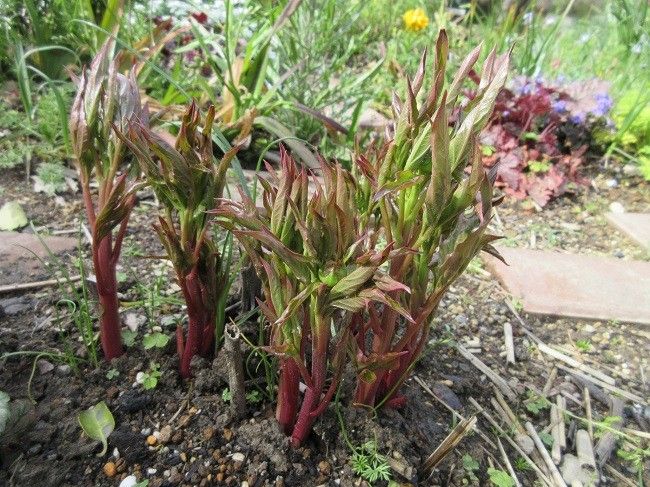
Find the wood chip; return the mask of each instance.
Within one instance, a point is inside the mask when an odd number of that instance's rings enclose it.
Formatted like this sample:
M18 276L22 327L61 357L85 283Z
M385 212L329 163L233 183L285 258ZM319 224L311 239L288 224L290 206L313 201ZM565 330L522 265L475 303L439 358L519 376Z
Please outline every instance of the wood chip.
M40 281L36 281L28 283L18 283L0 286L0 294L17 291L26 290L36 289L55 285L60 284L65 284L69 282L76 282L81 280L81 276L72 276L67 279L63 278L57 279L52 279Z
M492 381L506 397L513 402L517 401L517 396L505 380L479 359L471 353L464 347L458 343L457 349L461 355L469 361Z
M423 472L428 476L432 471L457 445L463 438L473 430L477 420L476 415L462 421L456 425L456 426L434 451L425 461L423 465Z
M526 422L525 425L527 431L533 440L541 456L550 472L555 483L559 487L567 487L567 486L558 469L545 447L536 430L530 422Z
M601 468L604 466L611 455L616 445L617 438L615 432L607 431L600 439L597 444L595 450L595 454L598 460L598 464ZM609 417L613 416L622 418L623 414L624 403L621 399L612 396ZM622 426L622 421L618 421L609 426L617 430L621 430Z
M512 327L509 322L505 322L503 326L504 330L504 341L506 353L506 359L507 363L511 364L515 364L515 356L513 336Z

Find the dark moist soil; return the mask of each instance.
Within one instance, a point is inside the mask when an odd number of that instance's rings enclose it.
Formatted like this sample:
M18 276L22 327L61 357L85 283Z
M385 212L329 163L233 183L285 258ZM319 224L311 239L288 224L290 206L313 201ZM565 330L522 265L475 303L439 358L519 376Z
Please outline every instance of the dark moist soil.
M244 419L236 419L222 395L226 385L217 360L194 359L194 379L184 383L178 376L173 340L163 349L143 350L142 337L154 325L170 335L183 313L169 264L153 258L163 251L149 225L157 211L151 199L143 198L134 212L123 251L121 297L123 303L160 297L154 306L133 305L121 313L125 324L138 325L138 337L123 357L95 368L81 361L76 368L47 355L17 355L1 363L0 388L21 404L24 416L1 448L0 485L27 486L117 486L126 475L149 480L149 486L368 486L352 471L350 443L356 447L373 440L391 467L391 476L400 485L489 485L487 470L491 465L505 470L500 456L478 433L467 436L437 467L428 479L421 468L422 464L459 420L410 378L401 390L408 400L402 409L384 409L375 414L348 406L352 385L351 374L344 380L339 404L333 403L315 425L313 434L302 448L292 449L275 423L273 402L258 393L259 402L249 402ZM448 292L435 319L429 346L413 371L440 398L467 418L476 413L469 401L470 396L488 408L494 389L487 379L452 347L455 340L477 349L476 355L508 381L521 399L510 407L542 431L548 423L548 409L533 415L523 403L530 391L542 391L553 365L533 347L504 303L505 293L476 261ZM586 252L632 259L647 259L648 255L606 224L603 214L614 200L630 211L650 211L648 187L623 180L617 188L610 189L607 180L620 177L616 172L596 176L594 187L552 202L542 213L528 212L517 201L508 201L500 208L497 228L511 245ZM647 330L628 324L523 316L527 324L544 342L563 348L567 353L616 377L618 386L649 395L646 381L650 343ZM34 352L68 351L83 360L89 357L70 319L57 303L63 296L54 288L0 296L0 355L17 351ZM17 200L41 231L77 230L84 217L78 195L66 194L55 203L51 197L33 193L19 171L4 171L0 201ZM109 437L108 454L97 458L100 446L83 435L76 418L79 412L104 400L115 417L116 429ZM503 355L503 324L510 321L515 332L516 365L507 367ZM146 391L135 379L138 372L146 371L154 361L162 372L157 388ZM552 387L579 399L581 392L561 370ZM48 278L51 271L44 269L41 275L25 275L0 267L5 281L10 275L13 283ZM648 426L628 402L625 412L627 427L642 430ZM248 391L264 384L262 369L256 369L254 356L249 364ZM635 474L614 455L609 463L626 477L635 479ZM529 471L516 471L523 486L533 485L536 477ZM472 474L463 467L463 457L469 455L480 464ZM496 442L494 430L480 417L478 428ZM619 485L615 477L603 470L600 485ZM607 416L607 408L594 400L594 419ZM589 350L577 350L575 342L588 339ZM519 456L505 443L508 458L514 463ZM569 409L583 416L581 407L569 401ZM68 263L75 256L61 256Z

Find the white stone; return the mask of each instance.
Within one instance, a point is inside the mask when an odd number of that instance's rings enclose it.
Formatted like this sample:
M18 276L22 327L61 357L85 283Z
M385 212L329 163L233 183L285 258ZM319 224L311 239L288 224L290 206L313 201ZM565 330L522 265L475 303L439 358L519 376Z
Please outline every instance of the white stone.
M130 475L125 478L120 482L119 487L133 487L138 483L135 475Z
M610 203L609 208L612 213L616 213L620 214L621 213L625 213L625 209L623 205L619 202L617 201L613 201L615 202Z

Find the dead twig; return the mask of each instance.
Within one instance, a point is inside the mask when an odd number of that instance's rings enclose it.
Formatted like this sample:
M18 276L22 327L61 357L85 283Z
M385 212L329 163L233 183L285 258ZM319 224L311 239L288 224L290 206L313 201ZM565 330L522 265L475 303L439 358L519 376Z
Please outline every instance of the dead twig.
M461 355L469 361L492 381L507 398L513 402L517 400L517 396L515 393L504 379L464 347L458 343L457 349Z
M504 330L504 342L506 354L506 359L507 363L511 364L515 364L515 356L513 336L512 327L509 322L505 322L503 326Z
M465 421L467 419L453 408L440 399L426 384L422 379L417 376L414 376L414 380L433 398L440 404L450 411L454 417L458 417L461 421ZM496 449L496 446L476 425L475 430L482 438L485 441L494 449Z
M542 472L538 466L523 450L501 427L494 419L475 399L470 397L469 400L472 404L488 421L497 431L515 450L523 458L524 458L535 472L542 483L550 487L555 487L549 478Z
M0 294L8 293L10 292L28 290L41 288L59 284L68 282L66 283L76 282L81 280L81 275L77 275L66 278L61 278L30 282L31 283L19 283L0 286Z
M556 486L561 487L567 487L565 482L543 443L534 427L530 422L526 422L525 425L527 431L533 440L540 454L551 474Z
M500 440L497 437L497 442L499 450L501 454L507 469L511 477L514 481L516 487L520 487L521 485L511 464Z
M456 426L434 451L425 461L423 465L423 470L426 476L429 476L432 471L457 445L474 427L477 420L476 416L472 416L471 418L463 420L459 423Z

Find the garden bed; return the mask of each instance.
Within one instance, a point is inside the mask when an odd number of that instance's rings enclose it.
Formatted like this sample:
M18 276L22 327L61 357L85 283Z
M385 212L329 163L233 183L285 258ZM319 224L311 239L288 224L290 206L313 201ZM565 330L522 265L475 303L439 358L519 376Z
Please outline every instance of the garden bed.
M494 384L457 351L456 342L461 344L508 382L517 397L507 403L521 418L530 420L541 434L549 423L549 408L539 399L543 390L553 402L559 394L582 399L582 391L563 369L557 370L557 379L547 380L555 362L541 352L507 305L511 300L478 262L452 286L442 303L427 348L403 389L407 401L403 409L383 409L376 414L348 406L354 380L345 376L339 400L332 403L304 446L293 450L275 422L274 404L259 391L248 398L248 410L242 419L234 418L224 390L228 387L217 362L195 359L193 380L180 380L172 340L164 348L143 349L142 336L150 327L163 324L163 331L172 334L161 318L183 314L173 299L176 292L167 263L149 258L163 251L148 227L153 201L144 199L137 205L126 239L120 271L125 275L120 290L123 301L146 300L151 293L167 298L153 314L143 305L122 311L123 322L139 323L137 339L127 355L95 369L80 363L78 372L51 357L15 356L4 362L0 386L13 400L25 399L25 428L2 453L0 484L44 486L81 485L113 486L129 474L149 481L149 486L198 485L300 486L305 485L366 485L353 470L353 453L345 438L359 451L362 445L372 441L390 468L390 476L400 485L479 485L488 480L488 468L506 470L493 427L479 413L478 427L482 434L469 435L426 477L421 465L459 421L419 384L418 378L440 399L466 418L478 413L469 398L493 412ZM608 227L603 214L614 200L629 210L648 211L648 192L645 186L609 189L605 182L617 174L597 178L595 186L549 204L542 213L522 212L520 203L508 200L499 209L500 229L511 246L564 249L626 258L646 258L640 250ZM523 316L526 325L540 340L615 378L618 387L648 396L644 373L650 349L647 330L633 325ZM71 322L62 319L63 334L56 328L53 309L62 295L55 288L0 296L0 305L14 304L0 325L0 353L63 350L65 343L83 357L83 348ZM40 230L78 230L83 207L75 197L52 210L52 199L32 193L19 171L5 172L4 197L19 201ZM82 434L76 414L102 400L110 407L116 423L106 456L96 457L99 447ZM612 468L624 478L637 478L629 462L623 462L614 450L601 474L601 485L625 485ZM642 430L647 427L648 405L634 408L628 400L622 418L627 429ZM501 437L521 485L533 485L537 476ZM503 325L508 321L513 326L516 364L507 366L503 352ZM146 391L136 380L137 373L148 370L152 361L159 364L158 386ZM608 396L601 389L602 397L592 394L592 416L597 423L611 415L603 404ZM47 279L48 273L28 276L3 268L2 283ZM256 372L252 361L246 384L249 393L264 383L262 371ZM568 409L580 417L586 416L583 407L568 400ZM255 325L241 327L254 340ZM598 438L608 430L594 426Z

